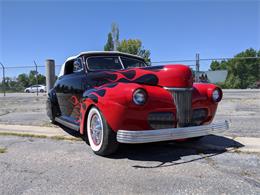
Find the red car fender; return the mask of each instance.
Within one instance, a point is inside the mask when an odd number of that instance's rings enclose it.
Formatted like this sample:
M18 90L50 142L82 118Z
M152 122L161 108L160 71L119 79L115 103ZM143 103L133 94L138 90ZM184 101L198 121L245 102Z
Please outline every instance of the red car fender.
M175 112L176 109L171 94L163 88L158 86L152 86L133 83L111 83L113 84L108 84L90 91L87 95L81 106L80 122L80 133L83 134L88 112L92 106L96 106L101 111L112 130L116 131L120 129L134 130L150 129L147 119L149 112ZM208 116L204 123L207 124L211 122L215 115L217 107L217 103L213 102L211 97L212 91L218 87L212 84L193 84L193 94L192 105L193 109L200 108L208 108ZM144 89L147 93L148 97L145 105L140 106L133 103L132 98L134 91L139 88Z
M221 93L221 99L223 95L221 88L214 84L206 83L194 83L193 85L194 89L193 98L193 107L195 107L197 103L198 104L203 105L203 106L208 108L208 116L207 120L205 120L204 124L210 124L213 119L217 110L218 102L214 102L212 99L212 94L215 89L219 89Z
M113 83L106 85L102 86L89 91L84 98L81 105L80 118L80 133L83 134L88 112L93 105L98 108L104 116L110 126L114 130L121 126L122 120L120 120L124 115L127 109L131 107L132 101L132 95L135 90L143 86L135 83Z
M209 101L213 102L213 103L217 104L217 102L212 101L212 94L215 89L218 89L220 91L221 99L219 101L222 99L223 93L221 89L221 88L214 84L206 83L195 83L194 82L193 87L199 91L199 93L205 97L207 97Z

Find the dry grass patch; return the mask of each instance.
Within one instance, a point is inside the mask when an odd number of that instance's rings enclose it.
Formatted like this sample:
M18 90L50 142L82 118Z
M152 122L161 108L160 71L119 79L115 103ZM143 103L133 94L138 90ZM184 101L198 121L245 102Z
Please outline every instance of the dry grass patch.
M81 141L83 140L79 137L74 137L58 136L51 136L41 135L33 134L23 133L7 132L0 132L0 137L1 135L4 136L17 136L22 137L39 138L46 138L56 140L62 140L77 141Z
M5 148L1 148L0 146L0 153L4 153L8 150Z

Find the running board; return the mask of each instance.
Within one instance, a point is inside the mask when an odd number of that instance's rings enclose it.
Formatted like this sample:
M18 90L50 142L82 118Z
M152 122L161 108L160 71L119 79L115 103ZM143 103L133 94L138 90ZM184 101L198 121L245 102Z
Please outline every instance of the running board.
M74 130L79 131L80 127L81 126L72 123L67 120L62 118L63 117L55 117L55 121L69 128Z

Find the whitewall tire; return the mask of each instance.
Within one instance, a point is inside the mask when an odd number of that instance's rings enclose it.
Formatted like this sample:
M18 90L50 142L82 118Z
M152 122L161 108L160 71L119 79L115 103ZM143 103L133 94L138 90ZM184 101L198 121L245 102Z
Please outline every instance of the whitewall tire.
M97 155L105 156L111 154L115 152L118 146L118 142L116 140L116 133L110 128L102 114L97 107L92 107L89 112L88 114L87 123L87 136L90 146L94 153L99 154Z

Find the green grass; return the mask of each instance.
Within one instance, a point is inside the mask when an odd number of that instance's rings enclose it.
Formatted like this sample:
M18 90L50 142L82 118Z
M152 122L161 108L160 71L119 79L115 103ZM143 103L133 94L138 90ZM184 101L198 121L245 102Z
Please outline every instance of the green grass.
M0 132L0 136L16 136L23 137L38 138L46 138L56 140L62 140L77 141L82 141L82 139L81 138L73 137L57 136L49 136L49 137L45 135L39 135L33 134L23 133L7 132Z

